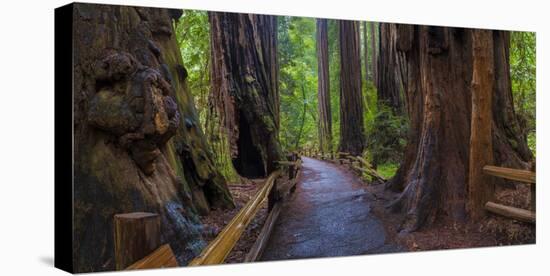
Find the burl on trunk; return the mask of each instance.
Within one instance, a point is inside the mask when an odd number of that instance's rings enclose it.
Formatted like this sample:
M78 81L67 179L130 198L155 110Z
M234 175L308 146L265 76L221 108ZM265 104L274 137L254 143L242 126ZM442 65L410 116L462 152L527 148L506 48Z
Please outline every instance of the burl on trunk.
M179 18L182 11L137 7L84 4L75 4L73 9L74 63L74 252L74 265L76 273L114 269L113 218L116 213L151 212L160 214L162 243L169 243L182 266L203 248L201 225L196 212L206 213L212 207L234 207L224 179L213 165L211 152L200 129L192 96L186 85L187 76L173 30L173 20Z

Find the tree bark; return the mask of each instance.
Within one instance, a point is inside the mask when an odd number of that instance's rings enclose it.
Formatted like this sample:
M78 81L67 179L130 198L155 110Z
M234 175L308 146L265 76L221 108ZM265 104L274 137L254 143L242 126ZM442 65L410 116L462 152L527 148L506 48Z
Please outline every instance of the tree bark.
M302 92L302 96L303 106L301 118L302 118L298 134L296 140L294 144L294 149L298 149L299 145L303 132L305 124L307 107L307 97L305 87L303 83L301 88Z
M368 70L369 72L368 53L368 45L369 47L368 40L368 32L367 23L365 20L362 25L363 33L363 38L364 58L365 78L365 84L369 81Z
M372 38L371 39L372 61L372 79L374 84L378 83L377 82L378 77L377 68L377 59L378 61L376 46L376 42L377 34L374 21L370 23L371 34Z
M339 25L340 59L340 138L339 152L347 152L354 155L361 155L365 147L365 137L363 115L363 105L361 85L361 71L359 23L354 21L340 20Z
M472 80L474 63L472 35L470 29L421 26L398 25L396 45L398 51L405 59L403 84L407 101L407 112L411 123L409 139L403 162L394 179L388 184L388 188L403 191L400 195L390 206L394 210L400 210L404 212L402 231L413 231L424 225L428 225L437 219L463 220L467 217L466 206L469 200L467 183L469 171L470 153L470 138L472 107L472 90L469 84ZM494 100L510 92L503 89L502 81L509 77L499 66L509 63L504 55L497 55L501 42L494 39L494 75L495 87L492 91ZM495 157L497 152L515 153L509 151L509 141L505 141L495 134L500 131L494 123L492 133ZM502 112L503 108L514 108L502 105L496 110L493 102L493 115ZM502 31L492 31L493 37L501 37ZM514 121L502 120L505 126Z
M284 159L278 139L279 119L278 67L277 58L277 20L275 16L213 12L209 12L209 17L211 29L211 48L213 61L211 75L213 93L216 97L216 104L229 138L232 162L236 170L240 175L251 178L264 177L276 169L277 165L276 161Z
M202 240L201 225L197 218L197 213L207 213L211 207L234 207L224 179L214 165L212 153L200 126L192 95L187 86L187 75L173 29L173 20L181 16L181 11L175 10L122 6L86 4L74 4L73 60L74 138L74 264L76 272L114 270L113 214L141 211L158 213L161 221L161 240L170 244L182 265L199 253L205 244Z
M317 19L316 32L318 68L318 91L319 131L320 151L324 153L332 151L332 129L330 87L329 62L328 39L328 23L327 19Z
M526 142L527 138L526 132L523 131L515 111L512 92L510 73L510 64L509 60L510 56L509 50L510 44L510 33L505 31L493 31L494 48L495 84L492 103L493 107L493 134L494 156L495 162L501 166L515 168L527 168L531 165L527 163L533 160L533 155ZM505 180L497 179L497 183L501 183Z
M397 35L396 46L397 52L399 56L399 63L401 75L401 79L404 91L403 91L406 113L409 119L409 128L407 138L407 143L401 164L393 178L385 183L385 188L397 192L403 191L406 176L415 160L418 143L420 137L419 132L422 128L422 121L424 100L421 92L420 81L420 71L419 64L420 64L418 52L419 42L418 28L412 25L396 24Z
M390 107L395 114L402 114L402 104L400 92L399 69L397 58L396 43L396 24L388 23L379 23L379 55L377 65L377 72L379 73L376 84L377 88L379 105L384 105Z
M473 58L473 74L471 87L472 93L472 107L469 161L468 205L467 205L470 217L476 222L485 216L485 204L493 198L495 190L492 177L483 173L483 166L493 164L492 129L492 95L494 88L494 56L493 52L494 48L492 31L488 30L472 30Z

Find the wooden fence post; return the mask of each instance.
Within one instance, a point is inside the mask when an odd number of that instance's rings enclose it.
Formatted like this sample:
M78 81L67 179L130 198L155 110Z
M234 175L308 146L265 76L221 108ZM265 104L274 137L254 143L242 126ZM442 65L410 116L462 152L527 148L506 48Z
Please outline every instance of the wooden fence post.
M530 190L531 206L530 210L532 211L536 211L536 186L535 184L531 184L530 186Z
M273 208L275 205L275 204L279 199L278 189L279 189L277 181L277 179L274 179L273 187L268 195L268 212L270 212Z
M160 246L160 218L158 214L141 212L134 212L136 213L116 214L114 217L114 228L115 262L116 270L123 270L137 261L143 258L155 250Z

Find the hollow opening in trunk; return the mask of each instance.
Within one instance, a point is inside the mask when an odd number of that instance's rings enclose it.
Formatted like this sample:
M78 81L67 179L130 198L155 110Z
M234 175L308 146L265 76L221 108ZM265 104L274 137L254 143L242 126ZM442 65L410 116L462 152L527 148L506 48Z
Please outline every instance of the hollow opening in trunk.
M238 151L237 157L232 159L233 166L239 174L239 175L250 178L262 178L266 176L261 153L255 145L252 139L252 136L249 124L242 112L239 113L239 136L237 141Z

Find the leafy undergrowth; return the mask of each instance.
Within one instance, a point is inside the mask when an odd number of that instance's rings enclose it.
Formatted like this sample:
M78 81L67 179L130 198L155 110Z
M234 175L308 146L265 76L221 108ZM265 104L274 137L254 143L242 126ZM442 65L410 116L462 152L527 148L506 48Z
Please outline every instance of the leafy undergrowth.
M379 165L378 164L377 171L378 173L385 178L388 179L392 178L395 174L398 168L399 168L399 164L395 163L387 163Z

